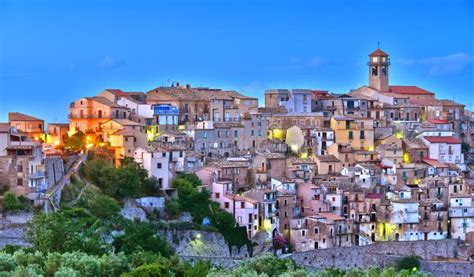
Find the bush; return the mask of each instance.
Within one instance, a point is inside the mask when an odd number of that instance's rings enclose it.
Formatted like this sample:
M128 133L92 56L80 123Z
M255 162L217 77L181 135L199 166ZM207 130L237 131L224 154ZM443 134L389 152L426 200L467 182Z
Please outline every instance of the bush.
M178 200L173 199L171 200L166 200L165 205L165 211L168 216L173 219L179 217L179 216L181 213L181 206Z
M413 271L415 271L419 269L420 265L419 257L415 256L407 256L397 260L396 265L396 270L399 271L404 270L402 269L411 270L416 269Z
M80 272L72 268L68 267L62 267L58 269L54 275L54 277L81 277Z
M3 202L3 206L5 211L12 211L17 210L20 208L20 204L16 196L13 192L6 192L4 196Z
M13 255L8 254L0 252L0 272L5 271L7 272L12 271L16 269L17 265L16 261Z

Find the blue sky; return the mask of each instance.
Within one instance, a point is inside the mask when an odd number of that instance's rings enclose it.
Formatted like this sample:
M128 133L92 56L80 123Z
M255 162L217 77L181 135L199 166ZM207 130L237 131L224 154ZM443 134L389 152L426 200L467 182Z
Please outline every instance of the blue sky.
M193 1L87 1L52 1L0 0L0 121L7 121L7 111L19 111L43 118L49 122L66 122L69 103L82 96L92 96L106 88L120 88L127 91L146 91L173 81L199 86L207 86L241 91L245 94L261 98L266 88L310 88L325 89L338 93L367 84L367 55L376 48L379 40L382 49L391 55L390 83L400 85L416 85L435 92L439 98L449 98L464 103L469 108L474 102L474 1L336 1L211 1L207 0Z

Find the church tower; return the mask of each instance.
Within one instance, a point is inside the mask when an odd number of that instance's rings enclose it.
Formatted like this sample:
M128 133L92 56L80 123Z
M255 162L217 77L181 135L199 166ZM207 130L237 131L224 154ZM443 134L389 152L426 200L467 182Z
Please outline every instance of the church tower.
M389 72L389 68L390 62L388 56L390 56L379 48L373 52L369 55L370 61L368 62L369 68L369 85L370 87L382 92L388 92L389 90L388 80Z

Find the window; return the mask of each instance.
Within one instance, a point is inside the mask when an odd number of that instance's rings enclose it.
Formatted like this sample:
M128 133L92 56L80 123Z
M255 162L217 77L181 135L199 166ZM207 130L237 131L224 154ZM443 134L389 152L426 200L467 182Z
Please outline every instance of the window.
M18 178L17 181L17 186L23 186L23 179L22 178Z
M241 203L241 207L242 209L245 208L245 202L241 201L243 202L239 202Z
M157 163L157 168L160 169L162 168L162 163Z
M229 202L225 202L224 205L225 209L228 209L229 207Z
M238 136L238 130L234 130L234 137L237 138Z
M377 66L372 66L371 72L372 76L377 76L378 74L377 70L378 72L378 70Z
M163 178L159 178L158 181L159 186L162 187L163 183Z
M304 238L306 235L306 231L304 230L302 230L302 233L301 233Z
M314 232L315 234L319 234L319 228L314 228Z

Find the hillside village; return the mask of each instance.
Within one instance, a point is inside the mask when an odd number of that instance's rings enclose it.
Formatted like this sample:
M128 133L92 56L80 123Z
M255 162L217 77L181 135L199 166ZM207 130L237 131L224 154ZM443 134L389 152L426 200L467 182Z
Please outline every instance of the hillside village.
M46 214L58 212L64 204L64 192L80 178L80 173L92 160L91 153L106 153L112 167L121 168L125 164L133 162L146 172L144 179L157 184L156 189L137 200L130 200L121 192L122 204L132 209L154 207L161 211L161 216L171 211L166 205L183 197L183 190L177 186L182 178L196 178L196 192L206 192L216 209L231 215L246 237L254 246L254 253L300 254L327 249L371 247L380 243L423 243L427 241L454 241L461 246L460 256L448 258L474 261L474 115L462 103L436 98L436 93L410 84L394 85L390 83L390 57L385 51L378 49L368 55L368 84L340 94L321 89L271 89L265 91L263 105L257 97L233 91L174 83L170 86L154 88L146 92L129 92L118 89L106 89L93 96L88 95L70 102L69 108L69 122L47 123L25 111L8 112L8 122L0 124L0 196L4 204L7 194L14 194L18 201ZM213 217L205 213L197 221L191 209L187 211L198 225L212 225ZM82 188L70 200L87 196L87 189ZM132 219L144 217L130 211L121 213ZM166 219L182 220L182 213L173 217L170 213ZM276 247L275 240L283 240L283 245Z

